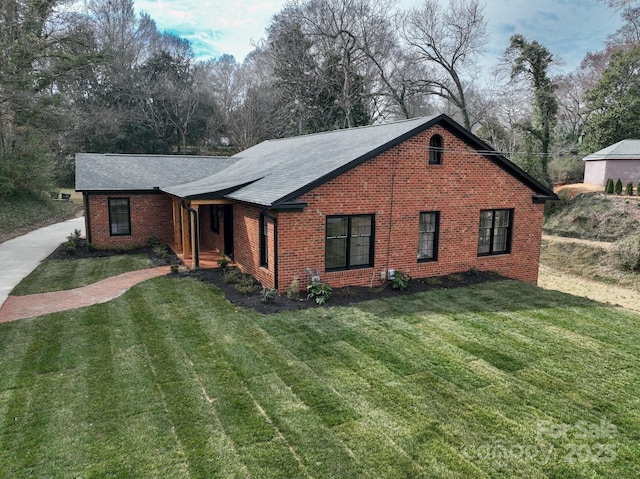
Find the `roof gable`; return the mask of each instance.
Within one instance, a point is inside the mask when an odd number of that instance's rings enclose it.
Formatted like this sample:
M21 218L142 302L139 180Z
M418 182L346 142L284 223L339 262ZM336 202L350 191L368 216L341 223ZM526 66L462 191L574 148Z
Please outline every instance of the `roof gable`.
M488 159L531 188L541 198L556 198L552 192L475 136L445 115L407 120L387 124L348 129L262 142L234 156L238 161L224 170L205 178L185 184L163 188L166 192L182 197L218 197L223 195L228 198L269 207L276 207L287 204L303 194L437 124L442 126L460 138Z

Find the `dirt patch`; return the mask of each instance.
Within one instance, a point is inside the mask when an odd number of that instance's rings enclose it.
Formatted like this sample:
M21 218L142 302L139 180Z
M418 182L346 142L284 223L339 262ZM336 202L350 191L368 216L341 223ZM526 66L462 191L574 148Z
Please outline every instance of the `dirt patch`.
M355 286L340 288L334 288L331 297L326 303L325 307L342 306L347 306L361 302L389 297L403 297L414 293L440 289L449 289L492 281L504 280L505 278L493 272L484 272L472 270L465 272L436 277L412 279L406 290L393 289L390 282L380 287L374 288ZM320 308L313 299L307 299L306 289L301 288L298 299L289 299L286 294L279 294L272 303L264 303L260 302L262 286L258 286L253 293L242 294L236 289L234 284L224 283L222 276L224 271L220 268L215 269L204 269L171 273L169 277L181 278L186 277L191 277L214 285L222 291L230 302L238 306L266 314L315 308Z
M604 187L597 185L586 183L578 183L574 184L559 185L554 188L554 192L557 193L564 191L568 192L570 198L573 198L580 194L584 193L599 192L604 192Z
M618 286L585 279L556 271L552 268L541 264L538 281L538 285L543 288L560 291L569 294L588 298L593 300L618 306L631 310L640 312L640 292Z
M587 246L601 248L607 250L611 249L616 243L601 241L589 240L577 238L543 234L541 239L548 241L554 241L564 243L582 244Z

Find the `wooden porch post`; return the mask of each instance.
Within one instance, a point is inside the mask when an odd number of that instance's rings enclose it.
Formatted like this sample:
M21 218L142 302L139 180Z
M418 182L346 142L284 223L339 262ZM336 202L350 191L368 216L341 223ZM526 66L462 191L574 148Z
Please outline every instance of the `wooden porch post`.
M181 220L181 216L179 201L176 197L172 199L173 223L173 233L174 249L175 251L182 250L181 243L180 226Z
M180 208L182 227L182 239L183 255L185 260L191 258L191 241L189 233L189 219L188 217L189 213L187 209L183 207Z
M195 210L195 214L191 214L191 240L192 262L192 268L195 269L199 267L199 205L194 205L191 207Z

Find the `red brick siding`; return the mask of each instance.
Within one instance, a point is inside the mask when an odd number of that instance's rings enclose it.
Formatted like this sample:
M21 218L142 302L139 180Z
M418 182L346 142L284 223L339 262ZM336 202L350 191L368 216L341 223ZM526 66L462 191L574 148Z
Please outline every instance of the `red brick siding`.
M173 244L172 202L169 196L162 194L116 194L112 195L90 194L87 196L89 208L89 215L87 215L86 222L91 222L88 226L91 233L91 240L97 247L108 248L127 248L139 245L146 245L149 237L154 236L159 237L168 244ZM131 235L123 236L111 236L110 232L108 198L129 198L131 226Z
M296 275L305 284L305 267L321 271L321 277L333 286L380 284L380 274L390 268L402 270L414 277L427 277L474 269L497 271L505 276L533 283L537 281L543 213L543 205L532 203L533 191L485 158L477 154L462 141L441 127L434 127L304 195L301 199L309 204L304 211L280 213L278 221L279 275L279 289L284 292ZM326 215L375 214L376 222L374 267L340 272L324 272L325 230ZM514 208L511 254L477 257L480 209ZM420 211L440 211L438 262L417 263L419 215ZM428 165L428 148L430 136L437 133L443 137L445 150L441 165Z
M274 224L272 220L268 220L268 267L260 266L260 214L264 211L257 207L243 204L233 204L234 224L234 260L244 272L252 275L261 282L264 287L273 288L275 284Z

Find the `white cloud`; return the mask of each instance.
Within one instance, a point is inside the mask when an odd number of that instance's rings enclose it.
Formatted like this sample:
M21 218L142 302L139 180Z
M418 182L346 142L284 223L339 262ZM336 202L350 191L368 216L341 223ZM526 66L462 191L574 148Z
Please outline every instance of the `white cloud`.
M565 60L567 69L574 69L587 52L601 49L608 34L613 33L621 24L619 14L595 0L486 0L485 15L488 21L489 42L486 63L494 64L507 47L511 33L520 33L530 40L536 40L547 47L555 55ZM136 9L149 13L157 23L160 30L167 30L185 37L191 41L198 58L217 57L224 53L233 54L240 62L253 48L251 41L257 41L264 37L266 28L274 15L284 7L284 0L136 0ZM401 8L420 4L422 0L401 0Z

